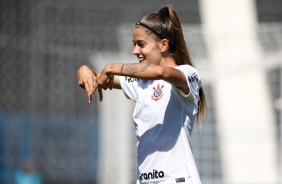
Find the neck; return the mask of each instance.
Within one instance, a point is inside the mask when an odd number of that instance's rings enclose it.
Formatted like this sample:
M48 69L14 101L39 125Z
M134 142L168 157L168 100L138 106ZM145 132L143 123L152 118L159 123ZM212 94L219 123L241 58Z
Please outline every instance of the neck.
M170 56L168 57L163 57L160 63L160 66L167 67L176 67L177 65L174 59L172 59L174 58Z

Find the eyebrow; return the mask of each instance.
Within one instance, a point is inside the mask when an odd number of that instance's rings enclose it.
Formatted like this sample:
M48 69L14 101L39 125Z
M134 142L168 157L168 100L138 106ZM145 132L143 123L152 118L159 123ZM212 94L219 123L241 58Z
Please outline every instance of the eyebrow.
M144 40L137 40L136 42L133 40L131 41L134 43L141 42L147 42Z

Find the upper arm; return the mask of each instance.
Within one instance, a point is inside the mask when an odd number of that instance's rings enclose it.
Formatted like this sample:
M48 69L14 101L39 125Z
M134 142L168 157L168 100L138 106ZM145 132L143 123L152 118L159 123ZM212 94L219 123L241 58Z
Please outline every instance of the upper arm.
M187 80L183 72L182 71L175 68L170 67L167 67L163 68L163 80L164 80L170 83L176 87L182 90L182 92L188 95L190 91L189 88L188 83L187 85Z

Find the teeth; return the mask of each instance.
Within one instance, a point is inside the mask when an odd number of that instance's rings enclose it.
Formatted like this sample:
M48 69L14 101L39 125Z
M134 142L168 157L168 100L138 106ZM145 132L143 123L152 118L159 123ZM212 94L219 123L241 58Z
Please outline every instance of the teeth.
M143 58L140 58L138 59L140 63L142 61L145 59Z

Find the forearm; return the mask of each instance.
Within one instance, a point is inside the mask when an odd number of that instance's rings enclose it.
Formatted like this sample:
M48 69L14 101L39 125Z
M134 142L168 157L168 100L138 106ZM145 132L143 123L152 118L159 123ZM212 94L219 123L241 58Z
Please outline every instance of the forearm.
M162 67L155 65L148 64L142 63L136 63L132 64L109 64L103 69L106 75L109 76L114 75L118 75L132 77L148 80L154 80L163 79L163 67Z

